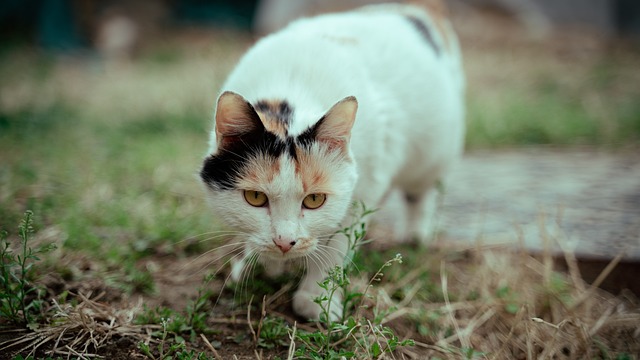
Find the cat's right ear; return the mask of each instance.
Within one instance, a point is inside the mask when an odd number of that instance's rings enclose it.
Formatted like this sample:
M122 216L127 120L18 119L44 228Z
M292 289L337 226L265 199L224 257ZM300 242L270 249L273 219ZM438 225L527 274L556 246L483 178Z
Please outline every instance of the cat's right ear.
M218 99L215 117L215 128L217 144L219 148L224 148L233 143L240 140L242 136L262 129L263 127L261 120L251 104L245 98L238 94L230 91L225 91Z

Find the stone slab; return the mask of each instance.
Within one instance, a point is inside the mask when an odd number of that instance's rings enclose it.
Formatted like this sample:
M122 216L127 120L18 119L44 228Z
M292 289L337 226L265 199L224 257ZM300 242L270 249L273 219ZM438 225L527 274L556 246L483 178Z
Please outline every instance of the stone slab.
M628 151L615 154L590 150L563 151L551 149L524 150L468 153L453 173L447 185L438 216L438 228L444 232L437 241L460 247L475 247L479 242L484 245L510 245L523 246L530 252L541 253L549 249L556 258L562 259L564 250L572 251L578 258L585 280L592 281L610 260L622 252L623 258L617 271L611 274L610 279L617 279L615 284L604 283L611 288L629 288L640 294L640 236L640 152Z

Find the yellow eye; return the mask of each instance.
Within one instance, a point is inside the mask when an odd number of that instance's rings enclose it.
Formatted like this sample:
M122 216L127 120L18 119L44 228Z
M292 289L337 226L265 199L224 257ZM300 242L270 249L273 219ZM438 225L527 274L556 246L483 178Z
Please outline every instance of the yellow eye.
M313 210L318 208L322 206L324 203L326 199L326 194L311 194L306 196L303 200L303 204L304 208Z
M268 201L268 199L265 193L259 191L249 190L244 190L244 197L247 202L251 205L255 207L261 207L266 205Z

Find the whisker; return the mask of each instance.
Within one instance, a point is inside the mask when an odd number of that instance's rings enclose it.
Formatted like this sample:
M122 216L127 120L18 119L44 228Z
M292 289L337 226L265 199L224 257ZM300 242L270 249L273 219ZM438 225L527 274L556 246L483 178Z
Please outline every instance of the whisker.
M221 234L213 236L198 240L198 243L201 243L210 241L225 237L237 237L241 235L248 236L246 233L240 232L236 232L238 233L231 233Z
M223 282L219 293L213 306L213 308L215 308L220 300L230 278L232 274L231 270L228 275L225 278ZM229 259L216 271L216 273L223 267L225 266L231 261L239 257L246 257L245 249L241 249L243 250ZM249 255L252 251L253 250L249 250Z
M235 304L237 299L238 293L243 294L246 296L248 295L248 288L250 279L253 272L260 256L260 253L257 251L252 251L249 256L245 259L245 263L243 267L241 277L239 280L238 284L234 290L234 305L238 305L240 304Z
M349 262L354 267L356 271L360 274L360 270L357 264L353 261L353 257L352 256L348 256L348 250L346 253L337 248L326 245L318 244L317 243L318 249L329 249L334 251L343 256L345 260ZM344 267L344 264L340 265Z
M322 248L317 248L315 253L317 256L317 258L321 263L327 271L331 269L333 266L332 267L331 255L328 251Z
M194 263L204 257L210 254L218 251L224 248L233 247L239 247L247 243L246 241L237 242L223 245L218 247L204 252L188 262L182 266L180 270L184 270L190 265ZM209 262L209 265L214 262L218 261L229 254L233 252L235 248L225 253L213 260ZM199 269L202 270L203 268Z
M230 261L231 261L244 253L244 249L242 248L236 248L225 254L216 259L212 260L208 262L203 266L191 275L189 276L194 276L210 266L224 257L234 252L234 251L238 251L239 252L235 254L218 267L212 274L214 276L219 273L222 269L228 265Z
M176 242L174 244L180 244L186 242L205 236L215 234L216 236L209 238L198 240L199 243L204 241L208 241L217 238L225 236L238 235L247 235L247 233L239 231L219 230L221 231L212 231L206 232L199 234L190 236Z

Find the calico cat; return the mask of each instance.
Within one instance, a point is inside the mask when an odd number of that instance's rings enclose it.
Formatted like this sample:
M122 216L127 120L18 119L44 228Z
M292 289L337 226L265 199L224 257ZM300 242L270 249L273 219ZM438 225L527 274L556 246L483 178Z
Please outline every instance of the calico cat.
M232 274L237 280L248 262L261 262L269 274L276 275L283 271L287 262L302 258L307 270L293 298L293 310L302 317L318 319L321 308L312 300L323 292L318 283L326 277L328 270L343 263L348 246L346 237L334 233L352 222L348 211L354 202L362 202L369 208L379 207L391 191L402 191L406 200L409 229L413 237L424 241L430 234L436 184L460 155L463 147L464 121L464 80L457 38L439 8L404 5L375 5L345 13L331 14L295 21L286 28L259 41L244 55L228 78L218 99L209 151L200 174L216 217L241 234L244 245L243 260L233 265ZM333 297L331 321L341 318L340 297Z

